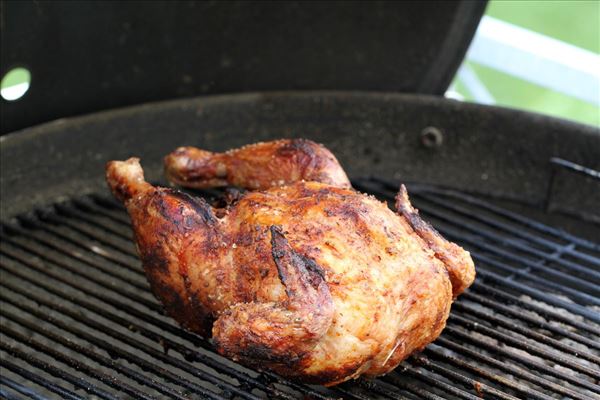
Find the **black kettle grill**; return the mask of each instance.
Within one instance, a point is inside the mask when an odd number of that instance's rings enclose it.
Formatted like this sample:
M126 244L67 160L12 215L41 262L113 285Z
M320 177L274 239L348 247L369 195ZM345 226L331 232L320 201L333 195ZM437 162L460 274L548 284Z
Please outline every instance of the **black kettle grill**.
M486 4L467 0L452 2L65 2L1 1L2 74L17 65L25 66L32 72L31 90L19 101L1 103L1 136L0 351L0 396L6 398L178 398L247 399L268 398L431 399L600 398L600 138L597 128L520 111L458 102L441 97L461 61ZM248 370L216 354L209 340L179 329L151 295L132 243L128 216L111 198L103 180L103 166L109 160L139 155L150 179L162 184L161 157L179 145L192 145L217 151L279 137L303 137L324 143L338 156L357 189L390 201L401 181L407 183L415 205L445 236L471 251L479 273L475 284L454 303L447 327L440 338L387 375L374 380L361 379L330 388L303 385L266 372Z

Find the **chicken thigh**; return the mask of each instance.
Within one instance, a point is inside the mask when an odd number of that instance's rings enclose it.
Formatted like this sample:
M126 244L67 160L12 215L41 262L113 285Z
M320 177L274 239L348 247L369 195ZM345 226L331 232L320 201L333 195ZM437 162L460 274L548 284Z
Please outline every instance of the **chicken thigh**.
M474 281L475 269L469 253L444 239L417 215L402 185L396 200L397 213L392 212L386 204L352 189L344 172L332 154L322 146L306 140L284 140L258 144L221 154L190 148L180 148L165 158L167 175L178 184L196 187L234 185L262 191L248 191L218 216L207 202L174 189L155 187L146 182L138 159L108 162L106 171L108 183L114 195L125 204L131 217L137 248L152 289L169 314L184 327L206 337L212 337L219 353L248 366L269 370L310 383L333 385L362 375L375 376L389 372L413 352L421 349L438 337L445 325L453 299Z

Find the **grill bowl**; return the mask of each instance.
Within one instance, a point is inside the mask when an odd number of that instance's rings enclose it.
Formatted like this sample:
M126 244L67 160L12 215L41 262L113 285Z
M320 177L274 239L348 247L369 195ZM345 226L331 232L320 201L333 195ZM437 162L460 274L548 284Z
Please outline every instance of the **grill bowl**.
M2 139L2 241L0 245L2 340L2 394L9 399L18 395L78 398L93 394L101 398L129 397L234 398L478 398L597 398L600 393L599 245L591 240L599 237L592 204L597 204L598 185L593 179L552 167L548 160L556 156L598 169L599 136L595 129L515 111L451 102L432 97L355 93L279 93L211 97L153 104L54 122ZM371 381L361 380L330 389L300 385L264 372L250 371L216 355L209 341L186 332L164 315L148 289L130 237L129 221L123 209L109 198L103 182L103 164L110 159L140 155L152 179L160 181L160 157L183 144L221 150L260 140L294 136L325 142L339 157L357 189L390 201L401 181L407 182L416 207L447 237L470 249L477 264L478 281L454 304L447 328L438 340L385 377ZM433 126L444 136L440 147L424 144L422 134Z

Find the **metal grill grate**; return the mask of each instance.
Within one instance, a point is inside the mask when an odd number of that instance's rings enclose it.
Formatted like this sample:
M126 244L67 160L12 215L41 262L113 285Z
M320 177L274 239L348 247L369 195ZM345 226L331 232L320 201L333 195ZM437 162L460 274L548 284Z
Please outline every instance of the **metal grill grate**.
M600 399L600 245L573 236L466 195L448 190L416 185L409 188L415 205L445 236L470 250L476 262L478 277L472 288L455 302L448 325L441 337L419 354L412 356L393 372L376 380L351 382L329 389L298 384L266 372L259 373L238 366L214 353L210 342L181 329L164 314L149 290L132 242L128 217L121 207L107 198L92 196L62 203L2 225L0 313L2 321L0 397L37 399L56 396L75 400L92 394L102 399L127 398L271 398L438 399L517 398L548 399L553 398ZM398 184L379 179L355 180L355 188L391 201Z

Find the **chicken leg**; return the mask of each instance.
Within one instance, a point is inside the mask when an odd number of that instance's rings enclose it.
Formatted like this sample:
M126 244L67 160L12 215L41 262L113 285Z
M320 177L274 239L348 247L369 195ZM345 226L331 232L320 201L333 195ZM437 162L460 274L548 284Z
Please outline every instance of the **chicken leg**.
M112 192L126 207L131 219L137 249L153 292L162 302L168 314L185 327L206 336L210 336L214 314L211 304L203 288L209 281L204 274L199 274L193 266L197 251L204 249L203 257L209 264L214 258L214 249L221 243L222 237L219 220L214 216L212 208L201 198L194 198L177 190L154 187L145 181L142 169L137 158L131 158L126 161L111 161L106 166L106 178Z
M173 183L183 186L198 189L231 185L253 190L260 190L304 180L321 182L340 187L350 187L350 182L337 160L329 150L320 144L304 139L283 139L249 145L223 153L214 153L192 147L180 147L166 157L164 161L167 178Z

